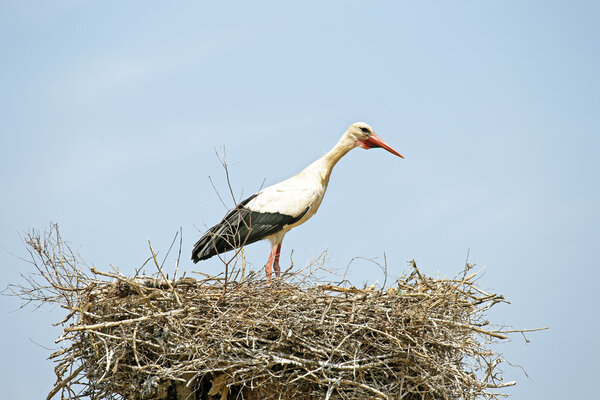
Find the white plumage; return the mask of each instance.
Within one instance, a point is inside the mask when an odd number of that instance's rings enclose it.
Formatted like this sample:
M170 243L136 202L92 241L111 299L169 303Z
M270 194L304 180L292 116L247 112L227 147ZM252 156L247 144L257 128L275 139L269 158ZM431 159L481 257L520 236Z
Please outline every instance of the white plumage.
M289 230L305 222L315 214L321 203L327 188L332 169L340 159L352 149L359 146L367 149L377 147L381 147L402 158L403 156L384 142L366 123L360 122L351 125L332 150L311 164L297 175L262 190L240 203L234 210L230 211L222 221L213 227L195 244L192 256L194 262L212 257L217 254L263 239L269 239L272 245L270 257L265 267L268 278L270 278L272 267L279 276L279 257L282 239Z

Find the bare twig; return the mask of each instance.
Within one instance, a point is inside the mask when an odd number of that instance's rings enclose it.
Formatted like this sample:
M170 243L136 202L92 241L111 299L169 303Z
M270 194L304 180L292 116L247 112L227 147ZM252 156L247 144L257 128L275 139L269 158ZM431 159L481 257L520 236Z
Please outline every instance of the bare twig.
M161 265L159 265L156 255L152 247L151 241L149 239L148 241L149 247L156 267L165 281L169 288L170 288L174 295L178 305L181 306L182 304L176 291L175 291L173 286L163 271Z

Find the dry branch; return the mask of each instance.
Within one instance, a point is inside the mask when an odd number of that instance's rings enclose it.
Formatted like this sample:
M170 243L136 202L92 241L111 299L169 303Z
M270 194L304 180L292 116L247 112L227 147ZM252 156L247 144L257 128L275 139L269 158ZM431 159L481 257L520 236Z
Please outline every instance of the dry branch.
M409 272L383 290L364 289L317 281L315 272L322 272L315 264L270 284L261 278L262 274L242 273L239 281L213 277L168 280L151 249L158 272L150 277L101 272L84 264L61 239L55 225L46 234L32 233L25 238L38 274L26 277L26 285L13 287L13 292L28 302L57 304L66 309L68 316L62 321L63 335L56 341L64 347L50 356L56 363L57 382L48 397L106 399L366 399L494 399L503 395L497 390L515 383L503 381L499 366L504 359L488 345L520 330L499 330L490 326L483 313L491 306L505 300L502 296L485 292L475 286L476 275L467 267L460 277L452 279L436 279L423 275L413 261ZM229 271L229 276L240 276L239 271Z

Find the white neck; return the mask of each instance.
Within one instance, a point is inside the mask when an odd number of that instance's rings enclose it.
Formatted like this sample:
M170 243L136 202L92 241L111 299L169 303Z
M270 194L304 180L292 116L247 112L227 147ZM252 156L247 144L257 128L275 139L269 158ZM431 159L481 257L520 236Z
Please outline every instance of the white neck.
M330 169L345 155L351 150L357 146L356 142L347 134L345 133L339 140L337 143L324 157L327 161L326 160L327 164L330 164Z
M326 185L329 180L330 175L333 168L341 158L345 155L351 150L357 146L356 141L351 138L346 132L339 140L335 146L326 154L317 161L319 165L319 171L324 182Z

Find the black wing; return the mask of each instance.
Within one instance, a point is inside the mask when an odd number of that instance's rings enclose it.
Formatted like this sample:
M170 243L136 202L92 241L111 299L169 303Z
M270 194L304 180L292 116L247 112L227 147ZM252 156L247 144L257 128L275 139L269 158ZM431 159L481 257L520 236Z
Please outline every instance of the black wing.
M235 209L230 211L220 223L209 229L195 245L192 254L192 259L194 263L207 259L216 255L263 239L282 230L285 225L289 225L294 223L301 219L308 210L308 208L299 215L295 217L279 213L268 213L252 211L244 207L248 202L257 196L257 193L240 203Z

